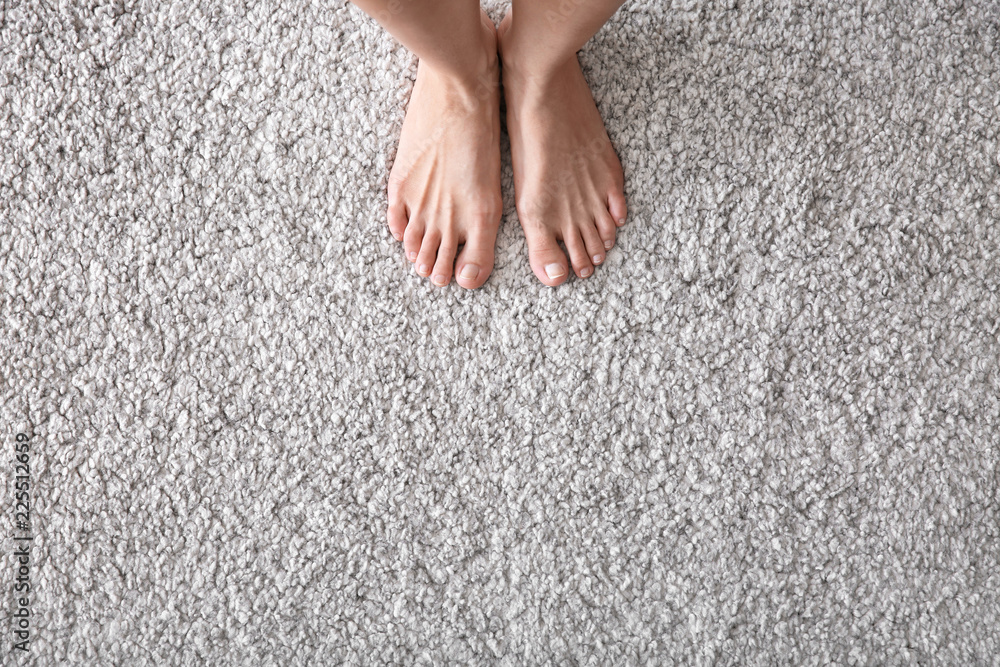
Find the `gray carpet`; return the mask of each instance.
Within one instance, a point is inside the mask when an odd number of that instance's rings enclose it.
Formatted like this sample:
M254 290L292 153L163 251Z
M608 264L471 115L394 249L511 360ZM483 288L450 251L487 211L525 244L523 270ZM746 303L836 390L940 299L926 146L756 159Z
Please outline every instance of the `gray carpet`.
M508 145L504 137L504 215L495 270L483 289L437 288L415 274L384 224L385 186L415 70L415 60L344 0L262 2L14 2L0 8L0 329L5 499L13 503L15 434L30 437L30 649L16 652L9 624L0 654L5 664L72 665L564 665L1000 665L1000 4L975 2L630 2L584 49L580 57L625 169L630 220L596 275L548 289L532 275L514 207ZM8 624L16 607L13 512L7 512L3 572Z

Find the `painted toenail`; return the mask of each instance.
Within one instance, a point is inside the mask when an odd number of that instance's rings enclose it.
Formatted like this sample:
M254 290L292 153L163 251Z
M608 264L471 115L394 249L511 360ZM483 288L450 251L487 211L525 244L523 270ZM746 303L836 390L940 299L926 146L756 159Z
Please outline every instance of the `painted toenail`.
M418 273L425 276L430 272L430 268L429 265L423 264L421 264L418 268Z
M474 264L466 264L461 271L460 276L463 280L474 280L478 275L480 270L478 266Z
M549 279L555 279L564 275L564 270L561 264L553 263L545 266L545 272Z
M417 253L415 251L408 253L408 259L413 262L416 258Z
M432 282L436 285L441 286L445 285L447 281L446 276L438 274L432 278Z
M613 241L609 240L608 240L604 242L604 246L606 249L610 249L613 245Z
M602 256L600 255L593 255L593 260L595 264L600 264L603 260Z
M585 267L587 268L582 269L580 273L582 277L587 277L592 273L592 269L589 267Z

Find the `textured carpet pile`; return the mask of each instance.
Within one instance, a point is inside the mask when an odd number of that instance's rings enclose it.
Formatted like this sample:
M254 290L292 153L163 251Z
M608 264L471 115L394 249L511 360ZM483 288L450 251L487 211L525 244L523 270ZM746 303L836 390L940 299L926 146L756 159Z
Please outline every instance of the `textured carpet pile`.
M504 211L494 272L483 289L437 288L414 273L384 224L386 182L416 69L415 60L363 13L342 1L15 2L0 7L0 411L6 508L13 505L15 434L31 437L31 646L27 654L11 649L15 570L12 510L4 516L4 665L581 664L999 665L1000 633L1000 5L986 0L935 2L629 2L579 55L624 167L630 219L594 276L548 289L532 275L514 207L508 144L504 136Z

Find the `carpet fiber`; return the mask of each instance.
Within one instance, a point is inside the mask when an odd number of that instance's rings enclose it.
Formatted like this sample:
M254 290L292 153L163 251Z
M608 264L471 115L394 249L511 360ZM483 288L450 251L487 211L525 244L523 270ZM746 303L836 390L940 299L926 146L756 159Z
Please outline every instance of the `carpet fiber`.
M624 167L630 220L594 276L548 289L532 275L514 207L508 142L503 135L504 214L493 275L482 289L437 288L415 274L384 224L385 188L417 65L372 20L342 0L234 2L14 2L0 8L0 376L5 498L13 505L15 435L23 431L30 444L30 649L14 650L11 624L0 652L5 665L581 664L998 665L1000 647L1000 7L991 1L891 2L633 1L621 9L579 56ZM4 518L6 618L18 609L13 511Z

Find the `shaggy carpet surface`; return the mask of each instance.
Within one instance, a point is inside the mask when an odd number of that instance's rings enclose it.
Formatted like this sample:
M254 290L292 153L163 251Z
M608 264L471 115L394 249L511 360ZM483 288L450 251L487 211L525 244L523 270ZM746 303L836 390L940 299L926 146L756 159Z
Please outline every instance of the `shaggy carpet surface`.
M630 219L596 275L549 289L532 275L514 205L508 143L503 139L504 214L493 275L482 289L437 288L415 274L385 225L386 183L416 69L415 59L359 10L341 0L190 1L9 1L0 7L0 430L4 450L4 664L72 665L638 665L1000 665L1000 8L996 1L631 1L583 49L580 58L625 170Z

